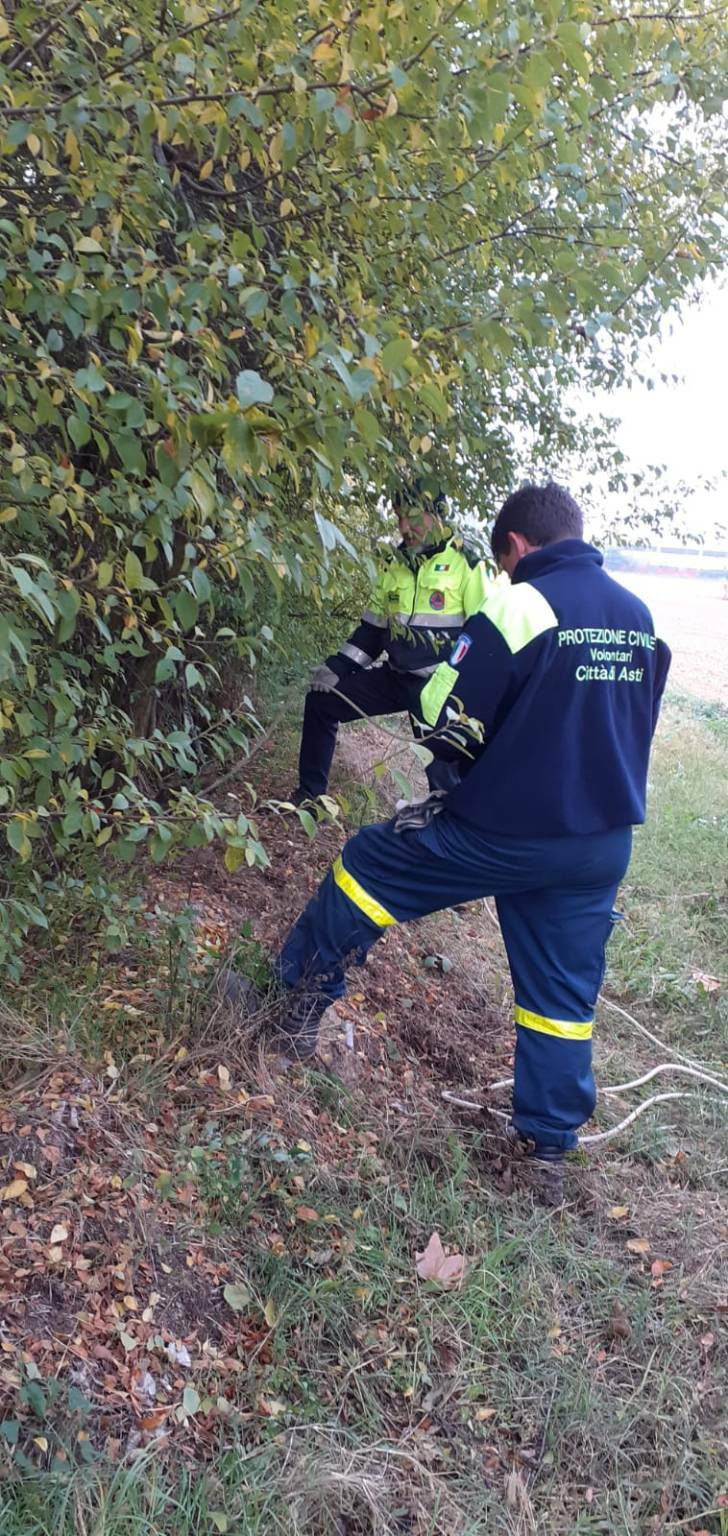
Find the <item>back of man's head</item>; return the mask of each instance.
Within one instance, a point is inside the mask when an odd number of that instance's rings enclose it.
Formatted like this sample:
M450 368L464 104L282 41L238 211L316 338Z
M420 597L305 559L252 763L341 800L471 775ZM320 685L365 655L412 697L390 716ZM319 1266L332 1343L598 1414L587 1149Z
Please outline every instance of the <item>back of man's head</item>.
M511 533L521 535L528 545L537 548L566 539L583 537L583 513L567 490L553 481L543 486L528 484L508 497L498 513L491 534L491 549L497 562L508 552Z

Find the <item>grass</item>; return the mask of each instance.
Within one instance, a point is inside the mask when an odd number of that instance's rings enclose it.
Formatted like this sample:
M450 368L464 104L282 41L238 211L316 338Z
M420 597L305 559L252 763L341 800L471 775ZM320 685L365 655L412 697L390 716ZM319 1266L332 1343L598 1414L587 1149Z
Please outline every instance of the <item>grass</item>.
M242 1536L479 1536L487 1531L512 1536L670 1536L681 1531L726 1536L724 1403L726 1380L720 1349L723 1113L708 1091L657 1109L574 1171L570 1203L556 1218L507 1189L488 1122L449 1112L417 1061L406 1113L395 1110L393 1089L306 1072L275 1088L275 1119L241 1131L212 1110L166 1143L170 1181L190 1179L199 1195L196 1217L212 1251L227 1253L270 1326L264 1347L253 1351L230 1408L205 1437L122 1455L116 1464L10 1473L0 1480L0 1529L4 1536L201 1536L220 1531ZM612 944L606 994L673 1046L717 1068L725 1052L725 836L728 813L728 727L719 713L673 700L664 715L654 769L650 823L639 835L624 897L625 927ZM600 1018L598 1057L602 1082L635 1076L660 1054L607 1008ZM433 1230L470 1261L466 1283L449 1293L417 1278L414 1260ZM164 1116L166 1067L130 1070L126 1093L143 1118ZM235 1051L236 1075L254 1094L270 1087L255 1056L209 1026L205 1049ZM484 916L482 942L491 995L502 963L496 935ZM640 1097L632 1094L623 1109L600 1107L600 1123L620 1117ZM457 930L453 918L442 917L448 944ZM315 1210L316 1220L298 1219L299 1207ZM712 991L695 974L719 979ZM40 1060L46 1033L34 1034Z

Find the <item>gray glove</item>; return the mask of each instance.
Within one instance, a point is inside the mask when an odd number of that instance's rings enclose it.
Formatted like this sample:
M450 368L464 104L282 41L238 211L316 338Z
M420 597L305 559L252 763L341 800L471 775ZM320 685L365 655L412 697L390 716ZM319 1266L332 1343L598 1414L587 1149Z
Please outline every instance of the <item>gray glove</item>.
M324 663L315 668L312 673L309 686L312 691L316 691L327 692L338 686L340 680L337 673L333 671L334 670Z
M420 830L428 826L433 819L444 809L448 790L438 790L433 792L424 799L405 804L395 815L393 823L395 833Z

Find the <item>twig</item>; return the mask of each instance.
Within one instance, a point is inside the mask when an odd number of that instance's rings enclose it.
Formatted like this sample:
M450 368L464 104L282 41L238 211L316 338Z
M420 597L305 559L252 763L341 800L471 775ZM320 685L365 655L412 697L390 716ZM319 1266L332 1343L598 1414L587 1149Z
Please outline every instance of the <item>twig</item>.
M71 4L61 13L52 17L40 34L34 39L23 47L18 54L10 58L6 63L6 68L17 69L23 65L33 52L42 46L64 22L70 19L81 7L85 0L72 0Z

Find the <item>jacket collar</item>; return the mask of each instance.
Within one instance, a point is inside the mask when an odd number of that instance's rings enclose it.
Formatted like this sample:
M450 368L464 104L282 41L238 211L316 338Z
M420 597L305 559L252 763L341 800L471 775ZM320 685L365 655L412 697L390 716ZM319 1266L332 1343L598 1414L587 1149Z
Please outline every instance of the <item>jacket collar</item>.
M579 539L567 539L546 545L524 556L519 562L511 578L513 584L530 581L549 572L603 565L603 555L593 546Z

